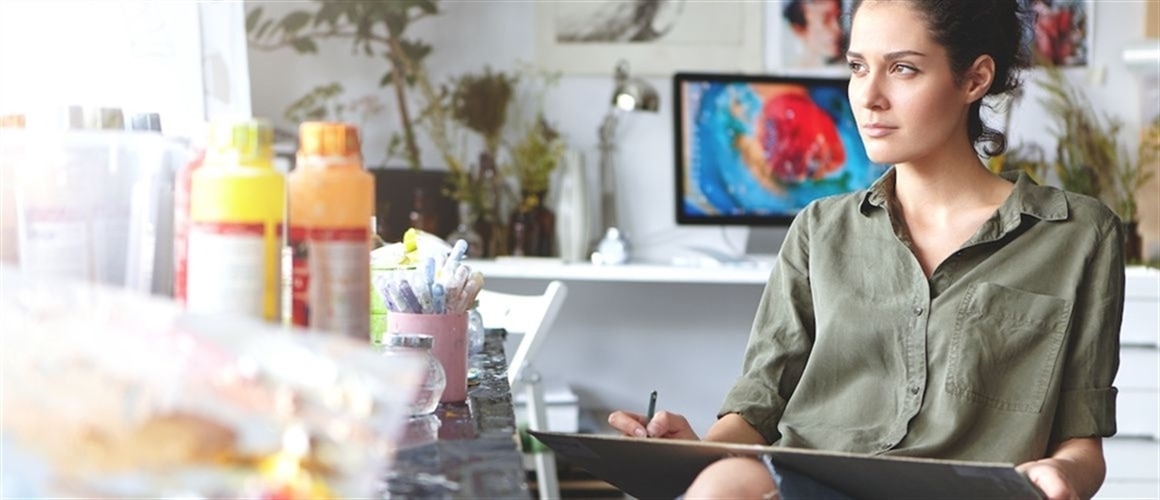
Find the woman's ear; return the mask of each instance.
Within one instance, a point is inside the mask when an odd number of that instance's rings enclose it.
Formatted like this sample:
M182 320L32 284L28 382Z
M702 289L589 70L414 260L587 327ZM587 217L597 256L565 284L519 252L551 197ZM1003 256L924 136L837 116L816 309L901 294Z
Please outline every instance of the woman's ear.
M973 102L985 96L993 81L995 73L995 64L993 59L990 55L984 54L978 57L968 69L964 79L967 102Z

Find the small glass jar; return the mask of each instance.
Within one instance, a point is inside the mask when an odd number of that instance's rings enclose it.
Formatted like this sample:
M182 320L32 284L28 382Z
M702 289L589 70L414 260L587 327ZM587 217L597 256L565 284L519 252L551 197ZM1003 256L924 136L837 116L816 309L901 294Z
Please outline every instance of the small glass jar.
M479 302L477 299L473 304L468 314L467 336L468 342L468 350L469 354L477 354L483 351L485 336L485 330L482 316L478 309Z
M429 335L404 333L389 336L384 346L384 356L420 356L426 361L427 369L423 382L412 403L411 408L412 415L424 415L432 413L437 407L446 386L446 377L444 368L432 352L434 338Z

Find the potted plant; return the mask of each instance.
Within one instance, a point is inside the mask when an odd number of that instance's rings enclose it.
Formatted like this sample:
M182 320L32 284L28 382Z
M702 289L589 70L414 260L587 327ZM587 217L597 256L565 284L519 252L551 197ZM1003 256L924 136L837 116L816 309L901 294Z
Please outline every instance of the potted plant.
M1085 94L1067 80L1059 68L1046 65L1044 78L1040 83L1048 94L1041 101L1054 119L1052 131L1057 140L1056 156L1054 170L1060 180L1063 189L1089 195L1102 200L1119 216L1124 225L1126 237L1125 250L1127 261L1136 263L1142 260L1142 241L1138 233L1138 193L1154 174L1149 167L1155 160L1145 148L1133 159L1128 146L1121 143L1120 134L1123 124L1118 118L1096 112Z
M510 162L505 169L518 183L521 201L518 208L512 215L512 248L521 254L532 256L549 256L554 254L555 228L555 215L546 205L552 176L561 162L565 148L559 134L541 114L510 147Z

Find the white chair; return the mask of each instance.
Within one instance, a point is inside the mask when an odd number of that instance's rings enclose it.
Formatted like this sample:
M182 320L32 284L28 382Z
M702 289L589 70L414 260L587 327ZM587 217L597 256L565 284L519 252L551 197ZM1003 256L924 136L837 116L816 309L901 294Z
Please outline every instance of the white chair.
M510 334L523 334L522 338L510 359L507 374L513 395L522 390L525 394L528 428L537 431L548 430L546 406L539 375L532 367L537 354L556 318L566 296L567 288L563 282L551 280L541 295L521 295L497 292L485 289L478 294L478 308L486 328L503 328ZM553 454L549 451L534 453L534 460L540 499L555 499L560 497L556 466Z

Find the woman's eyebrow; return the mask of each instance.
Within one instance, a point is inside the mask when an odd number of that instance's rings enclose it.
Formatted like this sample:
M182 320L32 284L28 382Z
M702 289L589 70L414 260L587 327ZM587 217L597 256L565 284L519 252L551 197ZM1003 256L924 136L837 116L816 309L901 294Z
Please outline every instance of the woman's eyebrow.
M927 54L911 50L902 50L885 54L884 59L888 61L892 61L910 56L925 57ZM864 57L861 53L853 51L847 51L846 56L849 58L863 59Z

